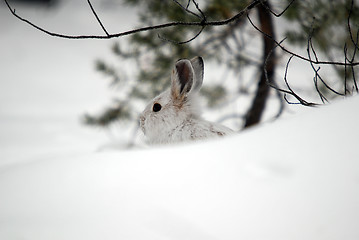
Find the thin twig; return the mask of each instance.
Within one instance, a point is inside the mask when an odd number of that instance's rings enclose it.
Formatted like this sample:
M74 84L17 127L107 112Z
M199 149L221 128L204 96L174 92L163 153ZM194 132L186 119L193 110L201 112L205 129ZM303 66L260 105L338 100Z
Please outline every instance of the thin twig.
M177 41L176 41L162 37L159 33L158 36L161 40L162 40L176 44L182 45L180 44L186 44L192 41L198 37L202 32L204 30L205 26L201 26L203 27L194 35L196 36L194 36L188 40L179 42Z
M92 5L90 1L91 0L87 0L88 3L90 7L92 12L96 18L101 27L107 36L111 36L110 35L106 29L105 28L97 14Z
M268 85L272 88L280 92L284 93L284 97L285 101L289 104L301 104L305 106L315 106L318 104L314 103L308 102L303 99L293 91L289 84L287 79L287 75L288 69L290 62L294 56L295 55L291 55L286 65L285 72L284 80L288 90L283 89L278 87L275 83L269 81L269 79L266 67L268 60L271 56L276 48L286 40L286 38L285 38L280 41L278 45L274 46L274 47L268 54L264 63L264 67L263 68L267 85ZM291 95L297 99L299 103L293 103L287 100L286 94Z
M354 42L354 40L351 28L350 20L351 16L354 6L354 0L351 1L351 7L350 5L347 21L347 25L350 37L353 44L356 49L359 49L358 42L358 37L356 42L355 40Z
M186 12L202 20L203 18L197 14L190 10L189 9L190 0L188 3L186 7L185 7L180 3L176 0L171 0L174 2L179 6Z
M265 4L263 3L267 1L261 0L261 2L262 6L263 6L271 13L276 17L280 17L281 16L285 13L295 0L293 0L288 4L284 10L278 14L274 12L271 8L269 8L267 4Z
M318 71L320 70L320 66L317 71L315 69L315 76L313 77L314 85L319 96L323 104L325 104L325 100L326 101L328 102L327 98L323 95L319 88L318 81L318 75L319 77Z
M314 27L315 17L313 17L313 20L311 26L311 30L308 36L308 40L307 49L308 58L311 59L310 54L310 50L311 48L311 52L314 54L316 61L319 61L315 50L313 44L312 39L314 32Z
M331 61L314 61L305 57L295 53L287 49L274 39L273 38L273 37L267 34L260 29L255 25L247 13L247 17L251 25L258 31L262 34L263 34L270 39L279 47L285 52L298 58L305 61L310 62L314 64L330 65L334 65L345 66L343 65L351 66L355 66L359 65L359 62L347 63Z
M108 39L121 37L141 32L178 26L219 26L226 25L230 23L235 21L240 18L244 15L246 15L252 26L257 30L272 40L276 44L285 52L303 60L310 62L314 64L320 64L346 66L355 66L359 65L359 62L354 62L348 63L344 62L322 61L312 61L309 59L293 52L287 49L281 45L274 39L270 36L259 29L251 20L248 14L251 9L255 8L259 4L261 4L267 0L255 0L244 9L232 17L224 20L216 21L211 21L189 22L172 22L151 26L144 27L118 33L114 34L98 35L69 35L61 34L49 31L43 28L38 26L26 19L18 15L11 7L8 2L8 0L4 0L11 13L17 18L22 21L26 23L40 31L45 33L51 36L70 39ZM286 8L281 14L275 14L280 16L292 4L293 0ZM198 8L199 8L195 1L192 0Z
M189 7L191 0L188 0L186 7L186 8L190 8Z
M318 58L312 42L312 37L314 33L314 24L315 18L313 18L313 21L311 25L311 30L308 36L307 45L307 54L309 59L312 60L311 55L311 53L312 51L314 55L317 62L318 60ZM318 85L318 77L320 77L319 73L320 67L316 68L315 68L313 63L310 62L310 64L315 74L313 78L314 85L317 92L323 104L324 104L326 99L320 90L319 86Z
M56 37L71 39L108 39L121 37L141 32L172 27L177 26L223 26L235 21L240 18L246 14L260 3L260 0L255 0L245 8L241 11L232 17L224 20L216 21L210 21L204 20L206 21L190 22L184 22L180 21L176 22L171 22L163 24L156 25L139 28L133 30L121 32L120 33L104 35L71 35L61 34L49 31L41 27L36 25L28 20L20 16L13 10L8 2L8 0L4 0L11 13L17 18L22 21L28 24L38 30L51 36Z
M202 10L199 8L199 4L194 0L191 1L194 3L194 4L197 10L201 15L202 17L202 21L205 22L207 21L206 17Z
M328 103L328 101L322 93L318 85L318 77L321 82L322 82L325 87L334 93L341 96L344 96L345 94L340 93L329 86L324 80L319 73L320 67L316 68L313 63L312 58L310 53L312 52L314 55L317 62L319 61L314 47L312 42L312 38L314 33L314 27L313 27L315 18L314 20L313 18L313 22L311 26L311 30L308 36L307 45L307 51L308 59L310 59L310 61L309 62L312 68L315 73L315 75L313 78L314 83L316 90L320 97L322 102L327 101Z
M349 93L347 87L347 67L345 64L344 69L344 92L345 94ZM344 61L346 62L348 61L347 52L348 48L347 50L347 45L345 42L344 47Z
M319 104L317 104L308 102L303 99L296 94L290 86L287 79L287 74L289 66L289 65L291 61L294 56L293 54L289 59L286 65L285 72L284 80L286 85L292 96L294 96L302 105L307 106L314 106Z
M280 104L277 114L274 117L274 119L278 119L282 114L284 112L285 106L282 96L281 91L275 91ZM277 84L274 79L273 83L272 84L278 88Z

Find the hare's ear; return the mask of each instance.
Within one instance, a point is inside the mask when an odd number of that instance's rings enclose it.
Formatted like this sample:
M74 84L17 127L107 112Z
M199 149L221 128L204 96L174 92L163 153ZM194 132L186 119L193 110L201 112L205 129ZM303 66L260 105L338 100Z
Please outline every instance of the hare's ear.
M183 99L191 90L193 86L195 76L194 75L194 71L192 65L190 61L186 59L180 59L182 60L177 61L174 68L172 72L171 81L172 81L171 90L172 97L175 99Z
M204 70L204 63L202 57L198 56L190 60L191 63L194 70L194 77L195 75L193 86L191 92L193 91L198 92L201 87L203 82Z

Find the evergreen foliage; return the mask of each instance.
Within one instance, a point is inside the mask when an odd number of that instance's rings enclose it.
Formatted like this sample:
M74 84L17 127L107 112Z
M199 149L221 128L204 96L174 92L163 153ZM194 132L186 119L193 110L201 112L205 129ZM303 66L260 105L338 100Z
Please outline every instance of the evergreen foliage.
M220 29L206 28L197 40L186 44L177 44L173 42L181 42L189 39L196 35L200 28L190 28L183 26L157 31L149 31L137 34L131 36L128 42L121 44L117 41L112 48L112 52L122 61L133 61L138 68L137 72L127 96L128 99L137 100L145 102L160 93L170 85L169 76L175 60L182 58L190 58L199 55L205 58L207 62L212 59L231 68L242 68L249 64L253 64L249 54L246 54L242 47L233 45L231 41L239 42L235 33L244 22L240 21ZM125 3L140 9L139 15L142 25L152 25L172 21L198 21L197 17L187 12L173 1L137 0L124 0ZM204 14L210 19L216 20L230 17L240 11L248 5L251 1L214 1L202 1L200 7ZM116 106L107 109L99 116L93 116L86 114L84 119L86 124L105 126L117 120L127 120L133 116L123 109L123 104L127 105L126 109L135 109L131 101L118 100ZM207 82L200 92L207 100L207 107L215 107L224 101L227 91L225 87L217 84L210 86ZM111 85L119 85L126 74L119 72L104 61L97 60L96 69L111 79ZM232 61L225 55L229 52L233 52ZM188 7L195 13L197 9L192 4ZM178 1L182 6L186 6L188 1Z
M182 58L191 58L198 55L202 56L207 61L213 61L235 72L239 72L249 66L255 66L260 73L263 67L262 63L264 58L260 53L255 54L248 46L253 37L253 28L248 28L249 25L245 17L220 28L206 27L198 38L185 44L181 43L194 37L200 31L201 27L178 26L160 30L143 32L130 36L129 41L114 44L112 48L114 54L122 61L131 61L136 64L137 70L135 78L128 81L130 86L125 99L116 100L115 106L104 111L102 115L97 117L86 115L85 122L89 124L105 126L117 120L127 120L136 118L135 112L141 110L135 108L134 103L147 101L169 87L170 71L175 60ZM313 42L315 50L325 55L330 60L335 58L338 52L343 52L343 45L351 50L356 47L352 40L358 38L359 7L356 0L352 9L350 0L340 0L336 1L326 0L313 1L309 0L296 0L288 9L282 17L298 26L287 30L286 35L290 44L301 46L307 46L309 37ZM167 0L163 1L149 0L122 0L127 4L139 9L139 18L142 26L146 26L175 21L183 22L198 21L201 13L197 8L194 1L182 0ZM230 18L250 4L250 0L239 1L223 0L210 0L206 1L198 1L199 7L208 20L217 20ZM205 85L200 93L207 99L207 107L215 107L224 102L229 88L223 84ZM119 85L124 79L127 74L119 72L104 61L97 61L96 69L106 75L111 77L113 85ZM339 79L343 79L344 72L350 79L353 75L349 68L334 66ZM253 91L242 86L238 88L237 95ZM348 14L351 14L350 23L352 29L348 32ZM188 7L192 14L186 11L184 7ZM286 0L287 4L292 0ZM285 5L282 1L279 5Z

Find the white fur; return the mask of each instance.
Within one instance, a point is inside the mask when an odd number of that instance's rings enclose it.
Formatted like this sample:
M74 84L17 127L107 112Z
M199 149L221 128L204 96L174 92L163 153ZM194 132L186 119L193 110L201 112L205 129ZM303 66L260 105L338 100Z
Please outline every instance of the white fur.
M140 117L140 126L150 144L162 144L178 142L190 140L196 140L224 136L234 132L230 129L218 124L203 120L200 116L200 112L197 106L196 96L202 84L203 78L203 61L200 56L190 60L184 59L177 62L173 70L171 78L172 83L171 88L161 94L152 100L143 111ZM156 102L162 106L161 111L153 112L153 106Z

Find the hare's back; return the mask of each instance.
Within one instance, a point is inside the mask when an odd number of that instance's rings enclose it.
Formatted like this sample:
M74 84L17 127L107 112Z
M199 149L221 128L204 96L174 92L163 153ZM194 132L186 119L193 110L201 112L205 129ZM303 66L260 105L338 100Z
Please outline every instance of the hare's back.
M173 137L175 137L176 138L172 140L178 141L203 139L217 137L221 137L223 136L232 134L233 132L232 130L224 126L212 122L206 121L199 119L192 119L187 122L181 127L177 129L176 130Z

